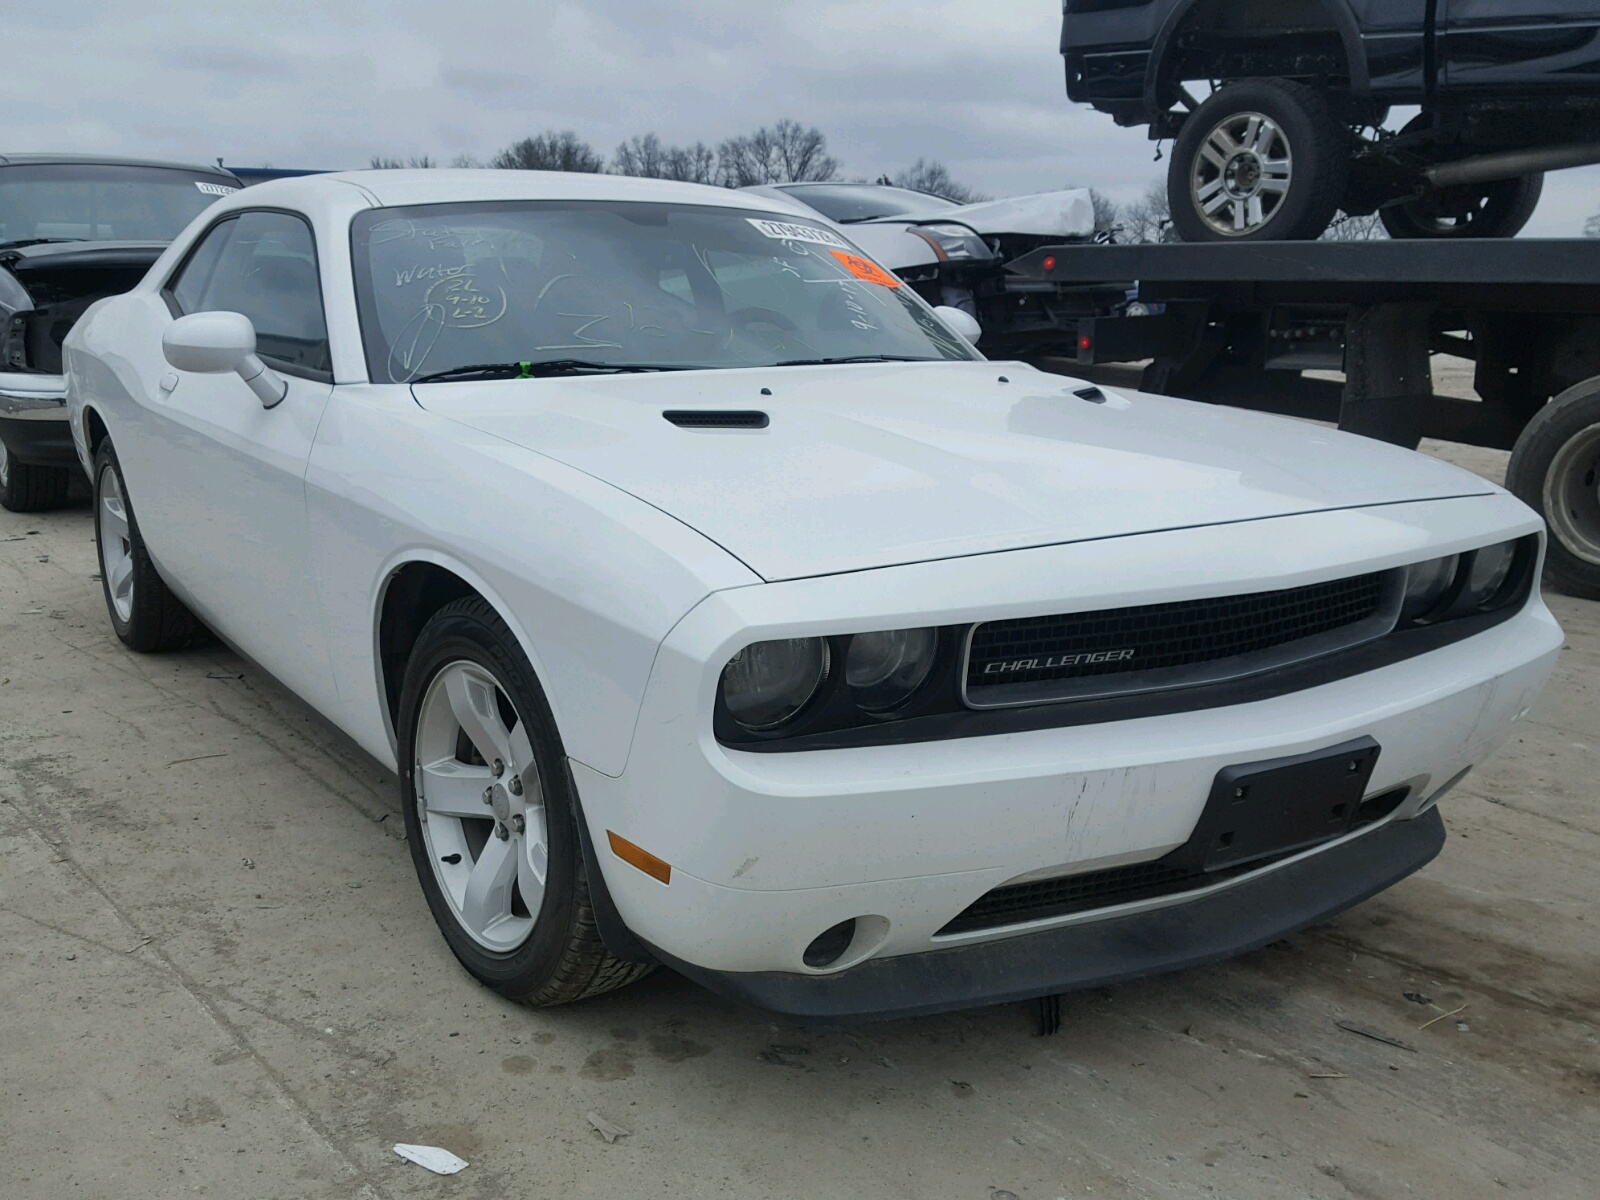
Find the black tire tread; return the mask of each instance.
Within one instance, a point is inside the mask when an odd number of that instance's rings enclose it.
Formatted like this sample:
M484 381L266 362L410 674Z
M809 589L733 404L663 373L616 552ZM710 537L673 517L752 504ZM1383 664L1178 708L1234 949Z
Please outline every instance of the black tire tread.
M1390 237L1397 240L1466 240L1512 238L1521 232L1532 219L1543 196L1545 178L1543 174L1533 174L1514 181L1518 186L1517 195L1508 208L1491 223L1471 223L1461 232L1442 233L1428 230L1414 221L1404 205L1390 205L1379 210L1380 220Z
M1560 448L1578 431L1600 421L1600 379L1580 383L1555 398L1535 415L1518 439L1507 474L1507 489L1544 516L1544 487L1549 470ZM1570 553L1553 534L1547 540L1545 578L1554 589L1577 598L1600 599L1600 569Z
M112 604L101 555L99 561L108 614L119 639L131 649L141 653L160 653L184 648L203 635L204 629L186 606L167 586L145 548L135 515L126 480L122 473L109 437L102 441L96 452L93 486L94 503L98 511L98 481L106 468L117 471L128 521L134 568L134 605L130 620L125 626L118 618ZM99 523L97 510L96 533L98 554Z
M575 845L575 866L570 917L555 961L541 984L531 989L483 980L506 998L537 1007L554 1007L589 999L620 988L644 978L655 969L654 964L640 964L616 958L607 949L599 931L583 856ZM430 631L446 622L463 619L477 623L489 631L505 653L515 655L515 664L537 688L537 679L514 635L495 609L479 596L468 596L445 605L428 621L413 650L413 658L430 637ZM523 719L545 722L559 745L559 734L546 709L538 713L523 713ZM409 754L410 728L414 717L408 712L402 715L407 731L402 738L402 754ZM577 797L563 751L560 762L569 796ZM409 794L402 798L407 808L408 835L412 827L414 800ZM418 859L417 866L426 892L429 886L423 873L432 869ZM575 838L581 813L574 802L571 814ZM408 666L408 683L402 695L414 696Z
M0 489L0 507L19 513L32 513L59 509L68 503L72 474L71 468L20 463L10 459L6 486ZM9 455L9 451L0 448L0 452Z
M1314 88L1292 80L1271 78L1244 80L1228 84L1209 97L1187 117L1174 149L1168 179L1169 205L1175 231L1185 241L1285 241L1318 239L1331 223L1346 191L1350 168L1350 134L1334 115L1325 96ZM1297 177L1312 179L1313 186L1301 212L1279 224L1277 220L1268 223L1259 234L1224 239L1207 228L1190 203L1190 173L1193 157L1193 138L1203 137L1226 113L1269 105L1278 98L1297 106L1312 128L1312 143L1309 149L1299 144L1294 147ZM1251 92L1266 98L1252 100Z

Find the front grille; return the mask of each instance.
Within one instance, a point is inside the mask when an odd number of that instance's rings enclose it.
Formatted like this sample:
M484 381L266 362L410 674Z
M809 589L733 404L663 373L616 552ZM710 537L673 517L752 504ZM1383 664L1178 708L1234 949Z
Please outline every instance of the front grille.
M1359 640L1389 632L1372 626L1384 613L1389 573L1377 573L1287 590L1090 612L987 622L974 629L966 669L967 693L973 703L1029 703L1031 691L1046 699L1063 699L1087 692L1113 694L1125 690L1115 677L1138 676L1138 691L1207 681L1204 666L1255 657L1255 670L1280 665L1270 653L1323 637L1318 653L1332 652L1351 644L1328 636L1349 630ZM1101 688L1085 682L1113 677Z
M1209 872L1170 864L1165 859L1065 877L1004 886L987 893L939 930L935 936L946 936L1056 918L1199 890L1270 866L1300 852L1296 850ZM1353 831L1372 826L1392 815L1409 795L1409 788L1400 788L1363 801L1351 826Z

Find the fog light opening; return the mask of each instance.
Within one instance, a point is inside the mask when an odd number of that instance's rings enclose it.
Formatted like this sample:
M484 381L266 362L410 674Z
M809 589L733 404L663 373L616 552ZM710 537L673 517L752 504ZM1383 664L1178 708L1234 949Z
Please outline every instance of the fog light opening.
M855 938L857 922L854 917L828 929L814 939L807 947L803 956L804 964L813 969L822 970L834 965L846 954Z
M852 918L822 931L808 946L801 957L806 969L819 972L836 972L855 966L875 954L886 942L891 923L883 916L870 915Z

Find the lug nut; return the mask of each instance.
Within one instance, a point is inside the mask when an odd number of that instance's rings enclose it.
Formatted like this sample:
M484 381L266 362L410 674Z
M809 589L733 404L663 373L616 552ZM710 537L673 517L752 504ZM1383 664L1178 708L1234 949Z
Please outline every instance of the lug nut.
M485 806L492 806L493 802L493 791L492 787L486 787L483 792L482 799Z
M498 839L503 841L508 840L510 836L510 832L507 827L503 822L496 822L495 830L495 834Z
M511 794L519 796L523 794L523 785L520 776L513 775L508 784L508 789Z
M492 773L494 777L498 779L504 774L505 766L502 760L496 759L492 766Z
M525 833L526 828L525 817L521 814L515 814L512 818L512 825L516 833L521 834Z

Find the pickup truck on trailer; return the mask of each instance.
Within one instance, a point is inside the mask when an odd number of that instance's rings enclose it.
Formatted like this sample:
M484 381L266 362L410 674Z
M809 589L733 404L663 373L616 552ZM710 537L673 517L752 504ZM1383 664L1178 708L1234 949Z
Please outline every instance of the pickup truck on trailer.
M1308 242L1291 244L1064 246L1040 249L1007 265L1019 285L1095 288L1139 279L1138 296L1146 307L1164 306L1159 315L1084 319L1078 325L1078 365L1147 362L1141 385L1144 391L1339 423L1340 428L1413 448L1426 436L1513 451L1507 484L1549 523L1546 571L1552 582L1572 594L1600 598L1600 241L1491 240L1475 244L1470 255L1430 242ZM1475 362L1477 402L1439 396L1433 390L1431 357L1437 353ZM1343 371L1343 383L1318 376Z
M1399 238L1511 237L1524 227L1538 204L1546 171L1600 162L1600 0L1065 0L1062 43L1069 95L1129 126L1147 125L1151 139L1176 139L1167 180L1174 227L1184 242L1316 239L1340 210L1356 216L1378 213L1391 236ZM1420 106L1421 113L1397 130L1386 129L1392 106Z

